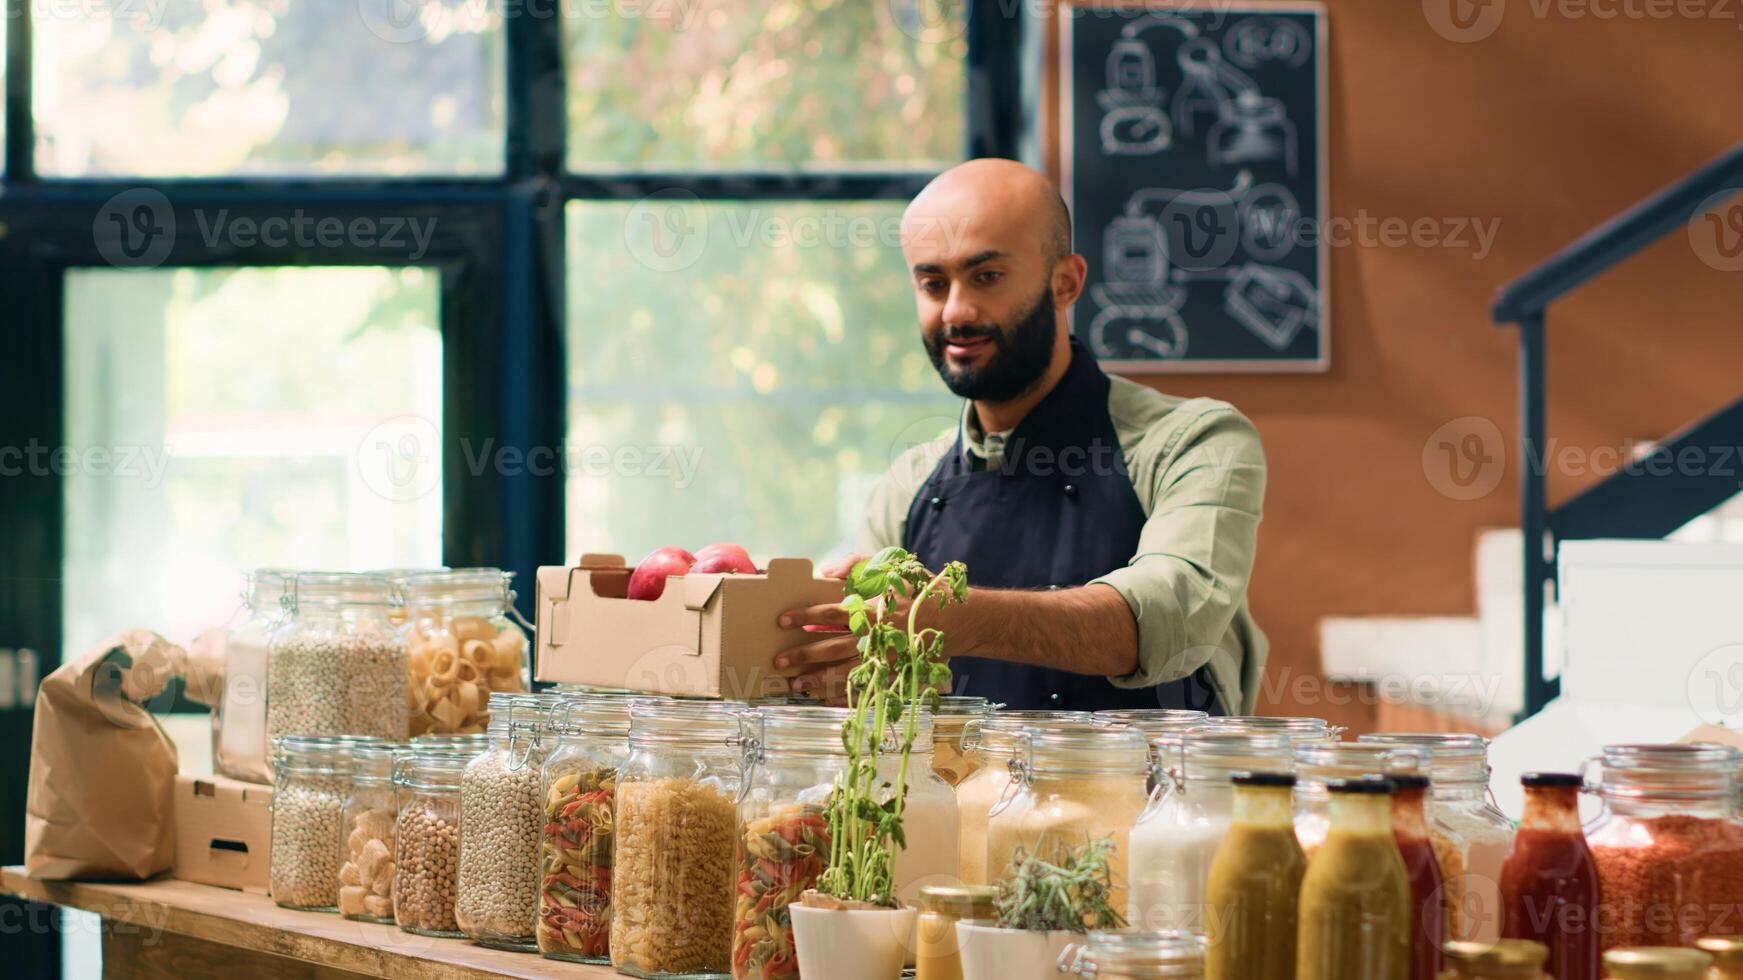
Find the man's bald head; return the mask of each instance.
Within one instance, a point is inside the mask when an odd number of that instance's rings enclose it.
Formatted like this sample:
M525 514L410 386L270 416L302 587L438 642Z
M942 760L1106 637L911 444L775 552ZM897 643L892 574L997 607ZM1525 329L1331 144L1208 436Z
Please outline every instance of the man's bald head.
M903 218L904 238L911 230L924 232L974 222L983 216L997 216L1032 233L1048 267L1072 253L1071 216L1060 194L1043 174L1023 164L1000 158L981 158L956 165L935 177L911 202Z

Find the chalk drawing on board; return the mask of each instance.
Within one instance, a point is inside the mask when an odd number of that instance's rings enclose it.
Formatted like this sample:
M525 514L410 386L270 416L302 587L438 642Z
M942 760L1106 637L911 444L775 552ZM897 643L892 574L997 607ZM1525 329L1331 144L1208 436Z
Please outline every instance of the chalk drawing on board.
M1253 69L1269 63L1280 63L1292 68L1303 67L1312 56L1312 36L1302 22L1274 16L1253 16L1235 23L1224 33L1222 44L1228 60L1244 68Z
M1240 201L1238 220L1242 245L1250 256L1263 262L1277 262L1293 251L1297 241L1297 233L1302 217L1301 207L1294 193L1284 184L1270 183L1253 187Z
M1096 100L1104 112L1099 128L1103 153L1116 156L1146 156L1169 149L1173 141L1172 125L1163 107L1166 91L1157 85L1154 52L1138 35L1151 28L1164 27L1179 31L1188 39L1197 36L1198 28L1189 21L1166 14L1151 14L1122 27L1121 36L1110 49L1107 59L1105 88L1096 93Z
M1298 170L1298 141L1294 123L1289 120L1280 100L1265 97L1253 79L1225 61L1215 41L1203 37L1187 39L1175 54L1184 78L1172 101L1171 115L1173 126L1183 137L1192 137L1200 131L1201 117L1214 119L1206 136L1208 162L1213 166L1256 164L1281 160L1291 176Z
M1178 313L1186 295L1184 289L1166 284L1157 289L1129 284L1097 284L1090 288L1090 297L1098 309L1089 326L1089 341L1091 349L1098 357L1109 358L1120 356L1128 349L1135 347L1160 358L1177 359L1185 356L1188 342L1187 326Z
M1274 350L1285 351L1303 329L1319 330L1320 295L1310 280L1294 270L1246 262L1238 267L1198 271L1182 269L1173 271L1172 278L1178 282L1226 280L1223 297L1225 311L1252 334Z

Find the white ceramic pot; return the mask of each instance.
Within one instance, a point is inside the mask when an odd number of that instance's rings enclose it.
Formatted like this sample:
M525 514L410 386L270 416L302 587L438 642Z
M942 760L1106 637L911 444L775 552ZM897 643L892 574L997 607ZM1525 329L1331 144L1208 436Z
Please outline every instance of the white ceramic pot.
M959 921L957 927L964 980L1050 980L1059 976L1056 962L1065 949L1079 935L1066 931L1035 932Z
M905 959L913 945L918 910L914 908L833 910L810 908L795 903L789 907L799 969L803 977L824 980L900 980Z

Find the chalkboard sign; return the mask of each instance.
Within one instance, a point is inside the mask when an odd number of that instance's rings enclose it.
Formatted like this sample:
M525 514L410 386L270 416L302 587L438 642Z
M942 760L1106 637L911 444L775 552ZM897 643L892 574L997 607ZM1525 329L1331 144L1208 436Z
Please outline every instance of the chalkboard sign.
M1329 365L1328 269L1320 231L1326 207L1325 12L1320 4L1192 4L1185 6L1091 6L1065 2L1060 10L1060 151L1063 190L1074 216L1077 250L1088 259L1089 281L1073 312L1074 330L1109 369L1127 372L1323 370Z

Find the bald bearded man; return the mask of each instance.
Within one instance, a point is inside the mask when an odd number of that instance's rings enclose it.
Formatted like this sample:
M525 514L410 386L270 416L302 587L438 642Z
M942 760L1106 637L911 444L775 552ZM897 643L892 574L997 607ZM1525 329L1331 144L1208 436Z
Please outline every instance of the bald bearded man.
M1086 261L1071 251L1070 213L1046 177L1013 161L984 158L953 167L930 182L905 211L900 238L916 296L922 341L948 388L967 400L957 430L903 454L872 491L857 546L864 554L899 544L936 570L951 560L965 561L972 589L968 603L922 614L944 631L956 692L1027 709L1193 708L1217 714L1253 713L1268 643L1249 613L1247 598L1266 475L1261 444L1253 425L1226 402L1171 397L1105 373L1069 329L1068 312L1085 285ZM838 701L857 652L850 636L798 645L779 654L775 665L807 668L791 686ZM780 618L783 626L845 624L838 606L792 609ZM858 555L827 573L843 576Z

